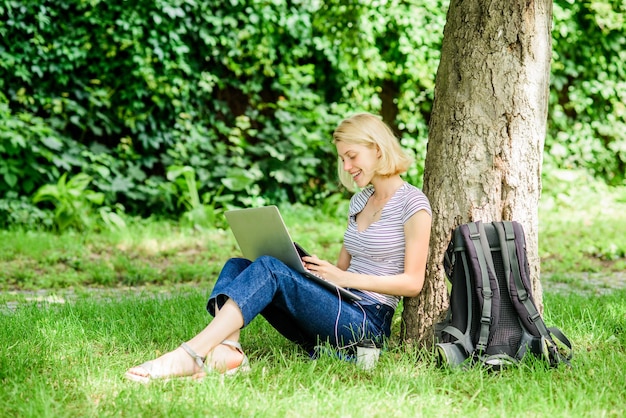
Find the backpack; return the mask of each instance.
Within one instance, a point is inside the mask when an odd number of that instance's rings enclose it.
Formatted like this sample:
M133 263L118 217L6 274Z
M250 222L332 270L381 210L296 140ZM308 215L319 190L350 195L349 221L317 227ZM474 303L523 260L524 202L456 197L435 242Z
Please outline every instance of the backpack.
M522 226L514 221L506 221L485 223L478 221L465 224L456 228L444 256L444 269L451 284L450 303L445 320L435 326L436 350L439 364L451 366L482 364L496 370L506 365L518 363L528 352L547 361L553 367L563 363L568 365L573 353L571 343L559 329L546 326L536 307L531 290L524 232Z

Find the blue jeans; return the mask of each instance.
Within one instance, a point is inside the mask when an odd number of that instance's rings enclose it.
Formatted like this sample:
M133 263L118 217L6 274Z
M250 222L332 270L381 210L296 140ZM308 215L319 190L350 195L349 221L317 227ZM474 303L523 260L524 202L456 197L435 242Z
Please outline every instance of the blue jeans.
M350 302L300 274L275 258L264 255L253 262L242 258L234 258L227 261L218 278L207 304L207 309L214 317L216 304L221 308L227 299L231 299L240 307L244 320L244 327L260 314L280 333L312 354L315 346L327 343L338 349L349 349L351 353L359 341L366 338L381 341L390 335L392 318L395 310L391 307L365 298L359 302Z

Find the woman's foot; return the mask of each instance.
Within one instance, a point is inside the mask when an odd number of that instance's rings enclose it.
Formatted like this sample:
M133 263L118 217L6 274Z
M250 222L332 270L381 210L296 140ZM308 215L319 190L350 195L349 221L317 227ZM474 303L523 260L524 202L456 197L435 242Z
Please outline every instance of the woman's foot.
M211 351L206 359L197 354L186 344L156 359L131 368L126 372L125 377L132 380L145 383L153 379L165 379L190 376L194 378L204 377L208 371L214 370L220 373L232 374L240 370L246 372L249 368L248 361L239 344L232 341L226 340Z
M201 371L201 369L194 360L181 346L176 349L161 356L156 359L146 362L138 366L133 367L126 372L125 377L131 380L137 381L145 383L153 379L165 379L177 377L192 376Z

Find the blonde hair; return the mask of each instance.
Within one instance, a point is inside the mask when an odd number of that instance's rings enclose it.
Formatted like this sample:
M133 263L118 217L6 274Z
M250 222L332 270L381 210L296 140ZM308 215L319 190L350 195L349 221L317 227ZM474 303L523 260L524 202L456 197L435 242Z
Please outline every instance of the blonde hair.
M407 171L413 161L402 149L398 140L388 125L376 116L368 113L358 113L342 121L333 133L333 143L343 142L349 144L359 145L380 150L380 155L375 173L381 176L389 176L401 174ZM338 156L338 175L341 182L348 190L353 191L357 189L350 173L344 171L342 160Z

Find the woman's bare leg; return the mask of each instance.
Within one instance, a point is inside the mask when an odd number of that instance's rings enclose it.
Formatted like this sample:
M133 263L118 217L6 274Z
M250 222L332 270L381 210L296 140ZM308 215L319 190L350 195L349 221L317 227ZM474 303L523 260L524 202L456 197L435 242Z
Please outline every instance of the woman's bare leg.
M207 357L206 363L221 372L237 367L243 359L243 354L230 346L222 345L221 342L227 340L238 342L240 337L240 330L244 323L243 316L240 309L236 303L229 299L218 311L217 306L214 320L200 333L186 343L199 355Z
M239 340L240 330L244 323L243 315L236 303L229 299L215 315L214 319L198 334L187 342L188 346L199 355L207 358L207 363L222 372L238 366L243 358L243 354L227 346L220 345L222 341L226 339L235 341ZM178 348L159 357L151 362L150 371L139 365L128 370L128 374L140 376L149 376L168 377L196 375L202 372L191 356L182 347Z

